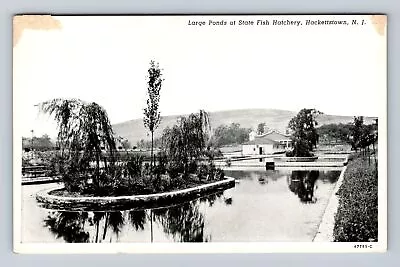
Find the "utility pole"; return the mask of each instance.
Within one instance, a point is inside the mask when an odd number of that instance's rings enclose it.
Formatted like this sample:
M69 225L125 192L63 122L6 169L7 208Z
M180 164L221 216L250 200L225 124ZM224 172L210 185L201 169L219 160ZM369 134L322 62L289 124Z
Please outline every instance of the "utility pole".
M34 138L34 131L32 128L31 132L32 136L31 141L31 158L32 160L34 156L33 155L33 144L34 140L33 142Z
M31 130L32 137L31 140L31 146L33 149L33 140L34 134L34 130Z

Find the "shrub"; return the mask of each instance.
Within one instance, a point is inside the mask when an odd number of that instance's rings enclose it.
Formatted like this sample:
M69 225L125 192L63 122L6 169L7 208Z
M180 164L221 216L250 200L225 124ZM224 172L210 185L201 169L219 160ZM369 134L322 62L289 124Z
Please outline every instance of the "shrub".
M215 180L216 178L215 173L216 175L216 168L215 166L211 161L208 166L208 180Z
M133 177L137 177L142 175L143 161L143 157L140 155L134 154L129 157L127 163L126 161L125 172L126 176Z
M220 150L220 149L209 147L208 147L204 154L205 154L205 156L211 159L219 158L223 157L223 155L221 151Z
M170 187L171 186L173 188L182 188L186 183L187 185L187 181L184 178L183 180L183 175L179 175L173 179L171 179Z
M294 157L294 151L292 150L288 150L290 151L286 151L285 155L287 156L285 157Z
M338 212L335 217L334 240L340 242L360 242L377 241L378 235L378 182L377 171L373 163L369 164L367 159L357 155L353 160L349 162L342 185L338 192L339 196L339 203Z
M198 173L196 173L200 181L203 180L207 179L207 178L209 171L209 167L208 169L207 165L203 164L199 166L198 165L197 172Z
M142 173L143 176L148 176L152 174L151 169L151 168L150 164L146 162L144 165Z
M188 169L189 173L193 173L193 174L197 172L198 165L196 161L194 160L190 161L189 164Z
M168 175L173 179L178 177L180 173L183 173L183 168L182 164L175 162L171 162L168 164L167 171Z
M220 180L224 179L224 171L222 169L218 168L216 169L215 178L216 180Z
M157 158L157 164L154 166L153 171L156 176L164 175L167 171L167 157L165 155L159 154Z

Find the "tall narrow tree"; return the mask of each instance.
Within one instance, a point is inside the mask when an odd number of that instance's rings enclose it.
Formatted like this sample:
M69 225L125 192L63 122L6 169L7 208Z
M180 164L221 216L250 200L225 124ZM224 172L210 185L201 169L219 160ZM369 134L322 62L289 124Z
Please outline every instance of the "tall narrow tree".
M354 119L352 131L351 135L352 139L352 143L353 149L355 149L356 152L361 145L362 130L364 126L364 120L363 116L357 116L359 117L354 117Z
M148 86L147 91L148 93L147 106L144 110L144 120L143 118L145 128L149 129L151 136L151 161L150 166L152 171L154 159L153 153L154 149L154 130L160 125L161 118L159 110L160 92L163 80L161 70L158 63L156 63L152 60L150 63L150 66L148 70L148 79L147 84Z

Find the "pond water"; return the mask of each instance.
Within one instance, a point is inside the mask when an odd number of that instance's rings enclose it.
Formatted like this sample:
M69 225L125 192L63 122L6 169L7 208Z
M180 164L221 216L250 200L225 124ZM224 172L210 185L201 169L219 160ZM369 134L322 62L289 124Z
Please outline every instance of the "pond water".
M316 234L325 209L341 170L315 170L311 171L282 169L269 171L261 170L225 171L226 176L237 178L236 187L188 202L179 204L174 206L143 210L75 212L48 210L39 207L34 195L40 190L54 187L56 184L26 185L22 187L22 242L208 242L276 241L312 241Z

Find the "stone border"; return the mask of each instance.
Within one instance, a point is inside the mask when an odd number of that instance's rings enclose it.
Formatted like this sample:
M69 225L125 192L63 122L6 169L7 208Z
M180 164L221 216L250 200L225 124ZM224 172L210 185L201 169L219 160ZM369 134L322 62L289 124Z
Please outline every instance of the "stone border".
M167 205L182 201L193 199L214 192L234 187L235 185L235 179L230 177L225 177L224 180L191 188L169 192L144 195L121 196L115 197L66 197L53 195L49 194L51 191L63 189L63 186L55 187L50 189L39 191L36 195L36 200L40 203L42 207L52 209L77 211L84 210L100 210L122 208L120 209L139 208L150 208L162 205Z
M345 161L341 162L282 162L274 163L275 168L280 167L278 168L285 167L318 167L322 168L327 167L342 167L346 165L348 163ZM226 164L216 164L219 168L223 168L224 169L229 170L230 167L259 167L266 168L266 162L258 163L238 163L234 162L230 166L226 166Z
M334 242L333 235L334 228L335 222L335 216L337 212L339 204L339 198L337 194L342 184L344 179L344 175L348 167L346 163L341 173L329 200L321 221L317 232L312 242Z
M263 159L273 159L275 169L277 167L318 167L322 168L327 167L342 167L347 165L348 161L348 156L336 157L317 157L317 159L338 159L338 161L300 161L301 157L297 157L295 161L286 161L287 158L267 157L263 157ZM214 161L214 164L219 167L227 170L231 167L261 167L266 168L266 163L271 161L253 162L246 162L249 160L254 160L259 158L250 158L232 161L229 167L225 161ZM307 159L311 159L309 156Z
M288 163L289 162L316 162L314 161L318 160L318 156L314 156L310 157L274 157L274 162L284 162Z

